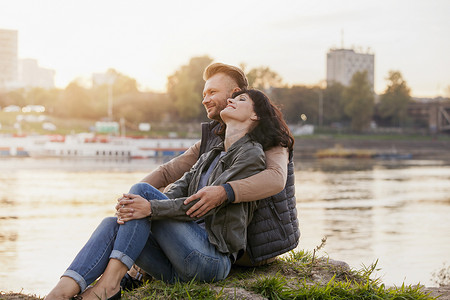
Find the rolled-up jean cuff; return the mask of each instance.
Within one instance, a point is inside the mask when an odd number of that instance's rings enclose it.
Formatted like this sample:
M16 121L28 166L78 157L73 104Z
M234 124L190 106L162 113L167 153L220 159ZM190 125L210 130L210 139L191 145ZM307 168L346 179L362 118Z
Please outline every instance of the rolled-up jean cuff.
M116 250L114 250L111 252L110 259L114 258L120 261L130 269L134 265L134 261L131 258L120 251Z
M62 276L70 277L71 278L79 285L80 289L80 293L81 293L87 288L87 284L83 277L79 274L76 272L72 270L66 270Z

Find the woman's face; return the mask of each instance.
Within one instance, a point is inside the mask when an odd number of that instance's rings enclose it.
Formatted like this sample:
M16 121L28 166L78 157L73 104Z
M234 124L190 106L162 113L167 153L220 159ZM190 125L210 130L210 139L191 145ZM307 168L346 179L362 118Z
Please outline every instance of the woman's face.
M227 120L234 120L243 122L250 121L255 121L258 119L253 107L254 104L252 99L248 96L250 95L244 93L244 94L239 95L234 98L229 98L227 101L227 106L221 111L220 115L223 121L227 124Z

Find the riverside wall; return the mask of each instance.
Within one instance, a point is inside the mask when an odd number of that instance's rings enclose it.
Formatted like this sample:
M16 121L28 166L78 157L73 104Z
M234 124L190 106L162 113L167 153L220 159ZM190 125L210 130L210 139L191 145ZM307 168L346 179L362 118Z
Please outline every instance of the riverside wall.
M296 158L314 158L318 150L340 147L346 149L371 150L381 154L391 153L406 154L411 154L414 159L450 159L450 139L441 140L437 139L433 140L415 140L393 139L386 140L366 139L356 140L358 139L347 139L328 136L326 137L302 138L304 137L296 138L294 147Z

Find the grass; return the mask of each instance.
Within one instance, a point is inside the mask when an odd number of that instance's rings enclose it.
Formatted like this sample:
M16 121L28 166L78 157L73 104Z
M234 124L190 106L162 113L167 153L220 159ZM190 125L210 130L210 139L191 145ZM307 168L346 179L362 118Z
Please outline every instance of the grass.
M439 140L450 140L450 135L446 134L435 135L398 133L376 133L358 134L331 132L327 133L321 132L311 135L304 135L294 137L299 140L322 139L332 138L336 140L357 140L361 141L368 140L378 140L382 141L397 140L422 141ZM47 115L47 122L51 122L55 124L57 128L55 131L51 132L42 129L42 123L30 123L23 121L21 122L22 128L22 132L26 134L65 134L85 132L89 132L90 128L95 125L95 120L68 118L61 118ZM200 130L198 122L194 122L190 124L165 123L157 124L152 124L152 129L148 132L142 132L135 130L127 129L127 135L140 136L165 137L171 132L177 132L180 137L185 137L194 134L196 138ZM14 129L14 124L18 115L35 115L37 116L46 114L34 113L10 112L4 112L0 111L0 116L1 124L0 133L16 133L16 129ZM186 130L187 126L190 130Z
M372 278L373 273L376 269L376 263L358 270L353 270L344 263L338 263L326 257L317 257L316 253L321 246L317 246L313 252L301 250L291 251L271 264L255 268L246 268L234 266L227 279L214 283L205 283L193 281L182 283L168 284L158 280L152 280L147 282L140 288L122 294L122 299L142 300L193 299L218 300L223 299L268 299L279 300L302 299L332 299L336 300L353 299L390 299L394 300L407 299L436 299L429 294L422 285L403 285L399 287L386 287L379 278ZM36 297L12 293L10 294L0 294L0 299L42 299Z
M35 113L9 112L0 112L1 128L0 133L7 133L9 134L18 133L18 131L14 126L19 115L23 117L33 116L37 117L41 116L47 118L41 122L28 122L24 120L20 121L21 133L28 134L69 134L73 132L77 133L80 132L88 132L90 127L94 125L95 122L89 120L79 119L57 118L44 115L45 114ZM56 125L57 129L54 131L48 131L43 129L42 126L43 122L50 122Z
M19 133L28 135L35 134L54 134L65 135L86 132L90 132L95 125L96 120L56 117L38 113L6 112L0 111L0 134L12 134ZM199 138L200 128L198 123L194 123L190 126L185 124L176 124L178 123L162 124L152 124L152 128L151 131L145 132L140 131L135 128L135 130L127 129L126 134L130 136L141 137L166 137L173 132L177 132L178 137L183 138L194 136L195 138ZM40 122L28 122L23 119L20 123L20 132L15 126L15 124L19 115L23 116L33 116L37 117L42 116L46 116L45 122L51 122L56 126L56 130L50 131L43 129L42 125L44 121ZM190 128L191 126L196 133L191 133L185 128Z
M127 292L121 297L124 299L221 299L221 294L210 288L210 285L198 283L194 281L183 283L168 284L161 281L152 281L152 282L141 288L134 291Z
M300 299L430 299L435 299L423 290L422 286L403 285L399 287L387 287L381 283L380 279L371 277L376 268L376 263L368 267L364 267L360 270L354 270L323 257L316 257L315 251L311 252L301 250L290 252L284 257L269 265L256 268L249 268L233 267L228 279L215 283L201 283L193 281L185 283L168 284L155 280L148 282L141 288L123 294L122 299L272 299L277 300Z

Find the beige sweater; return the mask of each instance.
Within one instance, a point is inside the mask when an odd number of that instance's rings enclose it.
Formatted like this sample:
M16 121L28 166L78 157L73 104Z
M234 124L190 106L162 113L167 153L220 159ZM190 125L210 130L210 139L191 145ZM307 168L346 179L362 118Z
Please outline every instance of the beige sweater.
M265 198L276 194L282 191L285 185L287 177L288 152L286 148L279 146L271 149L265 152L266 158L266 169L255 175L244 179L228 182L231 186L235 194L235 203L253 201ZM160 166L145 177L142 181L146 182L159 189L163 188L177 180L186 172L190 170L199 157L200 141L192 146L181 155Z

